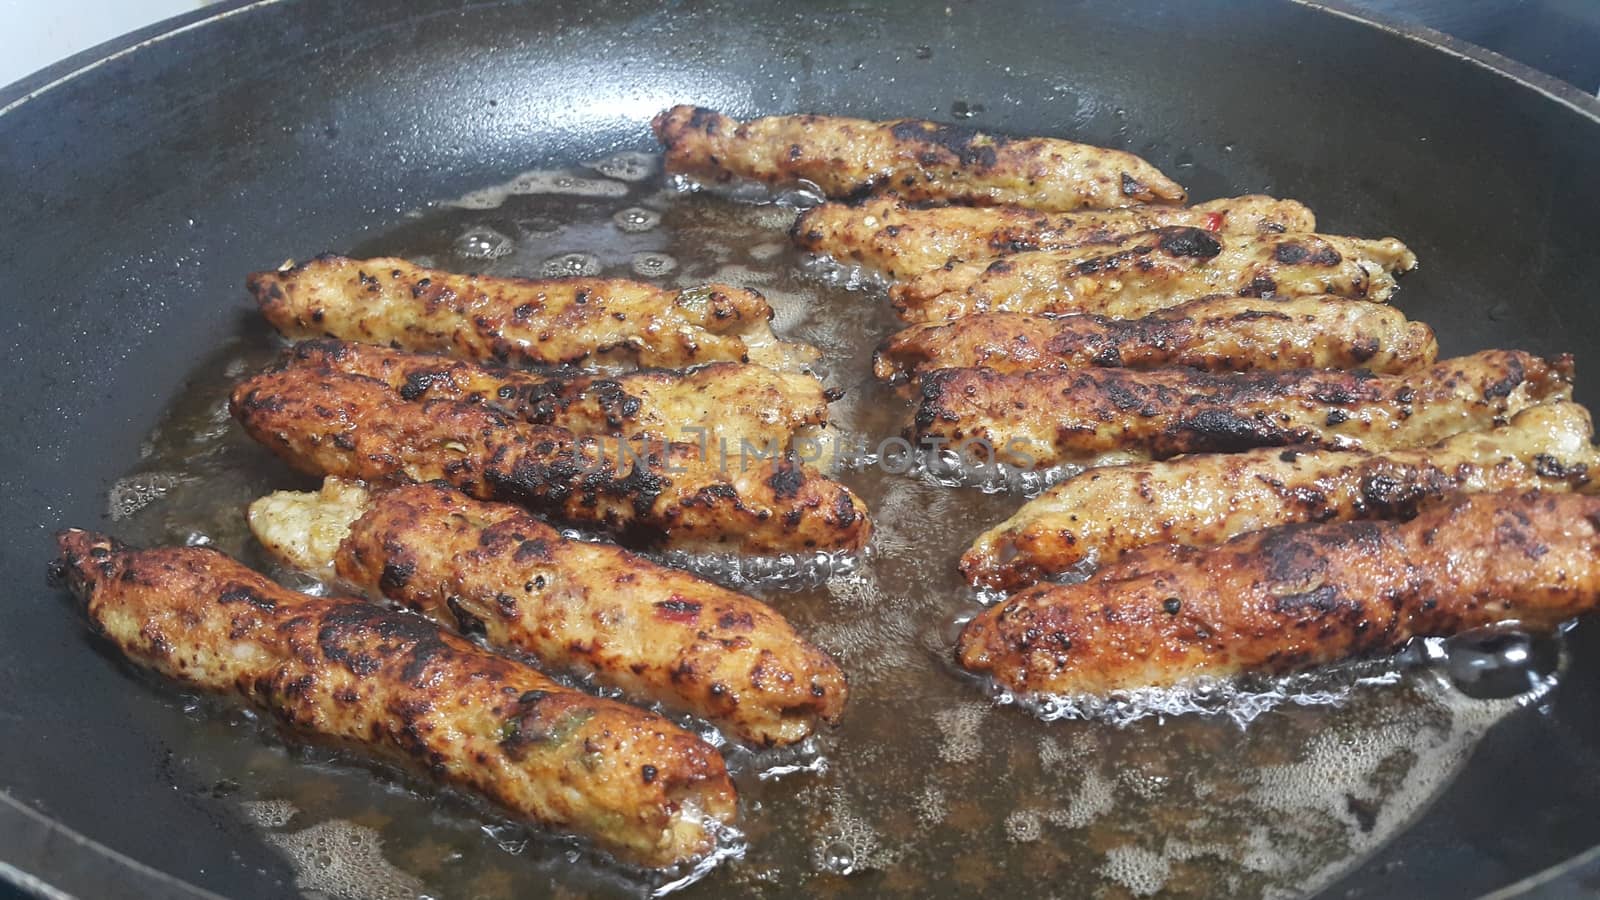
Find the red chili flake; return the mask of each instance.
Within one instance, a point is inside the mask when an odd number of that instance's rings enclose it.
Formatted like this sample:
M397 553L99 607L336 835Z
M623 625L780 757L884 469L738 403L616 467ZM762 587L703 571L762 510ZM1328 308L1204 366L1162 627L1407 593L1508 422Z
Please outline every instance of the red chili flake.
M1212 212L1207 215L1205 229L1212 232L1221 232L1226 216L1226 212Z
M695 623L698 619L701 608L701 603L690 601L675 595L669 599L655 603L656 615L659 619L685 624Z

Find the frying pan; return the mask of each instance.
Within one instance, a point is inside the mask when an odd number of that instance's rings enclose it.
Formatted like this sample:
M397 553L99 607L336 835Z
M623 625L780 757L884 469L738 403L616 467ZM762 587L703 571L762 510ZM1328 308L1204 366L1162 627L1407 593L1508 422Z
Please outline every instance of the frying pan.
M1410 315L1433 323L1452 352L1493 345L1578 353L1581 401L1595 402L1592 343L1599 335L1600 103L1516 65L1431 32L1386 27L1328 7L1262 0L925 4L456 0L265 0L225 3L86 53L0 93L0 248L7 366L0 395L0 517L12 530L0 550L0 579L9 586L0 651L0 873L21 885L91 896L283 895L295 873L241 816L230 792L197 780L190 723L166 693L127 676L43 579L51 531L66 524L104 526L106 493L196 361L249 318L241 276L287 256L353 247L406 221L407 211L526 171L649 146L647 118L673 102L697 102L741 115L813 110L861 116L950 118L955 102L980 111L972 124L1010 132L1060 134L1135 150L1178 177L1198 199L1260 190L1310 203L1328 230L1400 234L1423 258L1425 288L1402 298ZM1469 896L1533 877L1515 890L1554 896L1594 876L1600 802L1600 627L1575 631L1560 688L1491 728L1448 788L1400 834L1324 889L1327 897Z

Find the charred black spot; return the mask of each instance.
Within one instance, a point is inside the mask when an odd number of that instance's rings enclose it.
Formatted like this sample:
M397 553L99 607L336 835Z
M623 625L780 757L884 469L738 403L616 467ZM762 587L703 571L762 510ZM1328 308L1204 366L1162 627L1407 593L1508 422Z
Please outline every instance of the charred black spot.
M990 138L975 129L964 126L915 121L906 121L895 124L890 130L891 136L896 140L910 143L927 142L954 155L962 166L986 168L992 168L997 163L996 148L1006 142L1004 138Z
M1274 250L1274 257L1277 262L1287 265L1295 265L1303 262L1310 256L1310 252L1301 244L1289 241L1277 245Z
M1310 610L1323 615L1335 611L1338 607L1339 591L1335 585L1322 585L1308 591L1278 596L1274 602L1274 610L1280 613L1292 613Z
M431 387L435 380L444 377L444 373L435 371L415 371L408 375L399 392L402 398L407 401L415 401L422 397Z
M1484 393L1485 399L1501 399L1507 397L1520 385L1527 379L1525 369L1520 358L1513 354L1507 357L1507 373L1505 377L1485 388Z
M1263 298L1273 296L1277 290L1277 285L1274 279L1266 275L1259 275L1252 279L1246 287L1240 291L1242 296Z
M1553 479L1587 481L1587 465L1583 463L1566 464L1557 458L1547 454L1537 454L1534 460L1535 471L1542 477Z
M1119 411L1125 412L1137 409L1144 405L1144 400L1128 385L1117 379L1108 379L1103 385L1106 396Z
M1129 173L1123 172L1120 177L1120 190L1125 196L1138 197L1149 193L1149 188Z
M1235 452L1284 442L1284 436L1249 417L1223 409L1206 409L1180 419L1175 423L1174 431L1193 438L1194 449L1209 452Z
M692 620L699 616L703 604L675 596L665 600L656 602L654 606L661 617L677 621Z
M1163 610L1170 615L1175 615L1181 610L1182 604L1181 599L1177 597L1169 597L1163 601Z
M658 774L658 770L654 765L646 764L641 767L641 775L643 783L647 785L653 783Z
M415 560L405 559L403 560L391 560L385 563L380 576L379 583L380 589L386 593L403 590L416 570Z
M246 585L231 585L218 595L217 602L224 605L236 603L247 603L261 610L270 612L276 610L276 603L271 599L262 595L252 588Z
M797 495L805 480L805 476L798 463L791 457L778 462L773 473L766 481L767 485L772 489L776 498L782 500L791 498Z
M513 553L513 559L515 563L523 564L535 561L544 561L550 559L550 547L547 541L541 538L523 541Z
M686 123L690 129L701 130L709 130L719 122L721 115L714 110L704 107L694 106Z
M457 622L457 629L461 634L471 636L483 636L486 632L486 627L484 621L465 608L460 602L459 598L453 596L447 598L446 605Z
M354 675L367 678L384 664L380 654L404 655L408 657L400 675L404 679L415 683L432 659L451 652L435 626L415 616L386 610L368 603L348 603L336 607L325 614L318 632L318 645L327 660L341 664Z
M718 627L725 630L751 630L754 626L753 618L749 612L730 612L722 613L718 620Z
M1219 255L1223 247L1211 233L1203 229L1188 227L1163 228L1158 241L1160 248L1170 256L1178 258L1185 257L1208 259Z

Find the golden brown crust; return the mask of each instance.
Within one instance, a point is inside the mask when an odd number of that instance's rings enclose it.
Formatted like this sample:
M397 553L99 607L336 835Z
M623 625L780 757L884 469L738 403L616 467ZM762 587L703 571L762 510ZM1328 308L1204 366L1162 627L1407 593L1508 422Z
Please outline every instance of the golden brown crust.
M1448 493L1538 488L1549 491L1586 490L1600 465L1588 412L1577 404L1558 401L1525 409L1501 428L1460 434L1428 447L1379 453L1355 450L1262 449L1234 454L1198 454L1161 462L1096 468L1059 483L977 538L961 560L961 572L976 586L1011 590L1092 564L1107 565L1142 546L1165 542L1208 547L1249 531L1283 524L1409 517L1425 502Z
M1355 656L1389 652L1414 636L1443 635L1514 618L1530 629L1546 629L1593 608L1600 599L1600 497L1534 493L1471 494L1424 511L1406 523L1365 521L1287 526L1249 533L1210 550L1161 544L1138 551L1084 584L1035 586L984 612L966 626L957 645L958 662L971 671L993 675L1004 687L1023 693L1096 694L1137 687L1171 685L1196 676L1228 676L1251 671L1286 672Z
M481 634L490 645L528 653L550 667L595 676L599 683L709 719L741 740L765 746L794 743L812 734L819 722L837 723L848 693L844 675L827 655L805 641L780 615L759 601L606 544L569 539L515 506L474 501L443 485L410 485L349 500L350 487L329 484L321 495L280 492L257 501L250 509L250 526L264 545L283 561L315 572L330 568L344 581L372 595L386 596L464 634ZM304 524L343 503L344 538L323 544L320 560L293 551L309 545Z
M1572 361L1569 355L1550 361L1519 351L1484 351L1402 375L1381 376L1359 371L1309 370L1216 374L1187 369L1130 370L1108 369L1002 374L986 369L944 369L922 376L922 397L910 436L914 445L970 446L967 456L983 456L975 440L995 449L998 461L1027 468L1166 458L1186 453L1237 452L1253 448L1295 445L1376 450L1427 445L1459 432L1497 425L1523 408L1545 401L1571 398Z
M731 453L726 463L689 445L621 441L520 422L482 405L455 401L403 402L385 383L360 376L292 368L245 379L232 392L232 413L249 434L297 469L314 474L393 482L445 480L478 499L512 501L544 515L604 529L636 542L663 543L686 549L720 548L755 554L861 549L871 535L864 505L849 490L789 456L764 460Z
M750 362L791 371L817 358L813 347L779 341L771 334L771 306L756 292L720 284L677 291L623 279L569 278L539 280L455 274L421 267L397 258L353 259L325 254L304 263L251 274L246 283L268 322L290 339L330 337L481 360L540 366L609 364L618 366L685 367L716 361Z
M481 649L417 617L348 598L315 598L284 589L214 550L199 548L128 549L101 535L71 529L58 535L60 566L95 626L132 660L196 688L240 694L289 730L363 749L489 799L524 819L586 836L602 848L644 865L667 866L708 852L714 845L711 823L731 821L736 813L735 790L715 749L657 715L561 686L529 667Z
M914 120L875 121L816 115L776 116L740 122L709 109L678 105L658 115L651 126L666 151L665 170L717 184L740 178L778 187L808 181L834 199L851 199L875 190L890 190L907 200L951 200L981 205L1012 204L1047 210L1121 207L1141 203L1182 203L1185 190L1150 164L1130 153L1050 138L1013 138L983 134L969 127Z
M520 370L343 341L301 341L286 357L290 364L381 379L407 401L456 400L485 404L529 423L562 427L580 434L599 434L720 446L719 439L736 449L742 440L756 447L789 448L795 429L827 422L827 393L815 377L738 363L713 363L690 371L650 370L606 376L568 374L553 378Z
M1296 201L1253 195L1216 200L1190 207L1151 205L1053 214L1016 206L981 207L961 206L916 207L892 197L870 199L859 204L825 203L802 214L791 230L791 237L802 250L827 255L839 262L857 264L888 280L905 280L956 260L981 260L1017 252L1060 249L1113 240L1164 226L1189 226L1223 233L1314 232L1316 219L1310 210Z
M1294 297L1323 294L1385 302L1396 289L1396 276L1416 268L1416 257L1396 238L1372 240L1317 234L1214 234L1203 229L1175 226L1134 235L1112 242L1059 250L1035 251L939 267L889 289L891 302L904 321L934 321L989 311L1068 314L1093 313L1118 318L1135 318L1206 296Z
M1332 297L1303 297L1280 300L1242 297L1221 297L1198 300L1132 320L1084 314L1057 317L1016 313L978 313L949 321L915 324L888 338L873 355L876 377L896 383L935 369L982 367L1005 373L1098 366L1142 369L1181 366L1213 371L1280 370L1299 368L1364 369L1382 374L1402 372L1434 363L1438 346L1431 329L1390 306Z

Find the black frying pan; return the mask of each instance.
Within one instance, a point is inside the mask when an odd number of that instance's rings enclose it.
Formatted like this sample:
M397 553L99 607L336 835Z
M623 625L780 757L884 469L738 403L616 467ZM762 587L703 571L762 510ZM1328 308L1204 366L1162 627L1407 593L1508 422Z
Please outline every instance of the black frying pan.
M285 256L356 247L398 224L420 200L458 195L521 170L650 146L645 121L671 102L700 102L739 115L811 110L876 117L950 117L953 102L984 107L973 124L1130 147L1176 175L1198 199L1259 189L1307 201L1328 230L1402 235L1426 266L1403 300L1408 313L1433 323L1451 352L1493 345L1576 352L1585 375L1599 363L1589 347L1599 334L1600 103L1443 37L1386 28L1319 7L1283 2L857 4L310 0L231 2L85 54L0 93L0 271L4 276L7 373L0 399L0 501L12 531L0 554L0 577L10 586L0 656L0 874L94 896L180 894L180 881L231 896L278 896L294 882L289 867L239 815L233 788L199 780L206 749L170 693L127 677L43 580L50 531L64 524L102 525L107 486L137 458L140 442L197 359L248 325L241 276ZM1458 778L1412 826L1327 889L1327 896L1460 896L1483 892L1559 864L1599 843L1600 627L1577 630L1564 683L1540 707L1516 712L1487 734ZM970 894L971 883L945 882L927 889ZM1600 400L1587 376L1578 399Z

